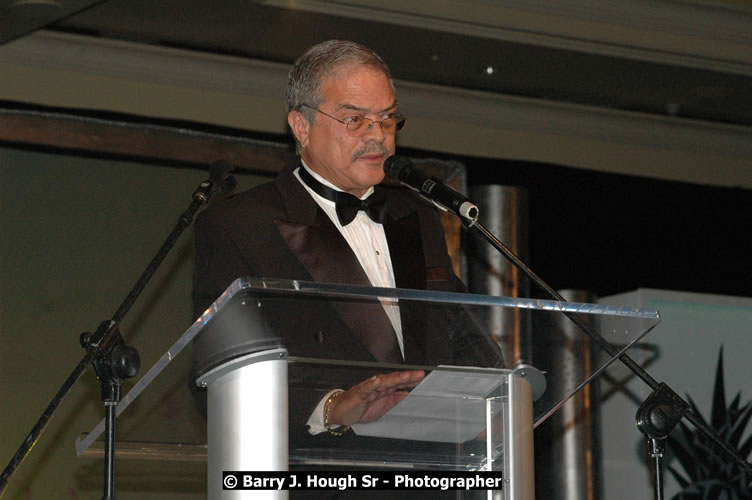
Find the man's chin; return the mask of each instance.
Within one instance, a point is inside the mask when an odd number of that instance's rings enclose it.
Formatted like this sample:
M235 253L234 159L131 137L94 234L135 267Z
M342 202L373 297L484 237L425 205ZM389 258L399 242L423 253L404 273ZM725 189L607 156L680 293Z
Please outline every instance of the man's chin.
M364 175L358 176L358 182L363 189L367 189L371 187L381 183L385 177L383 169L379 168L378 170L374 169L371 173L371 171L368 172L369 175ZM361 172L363 174L366 172Z

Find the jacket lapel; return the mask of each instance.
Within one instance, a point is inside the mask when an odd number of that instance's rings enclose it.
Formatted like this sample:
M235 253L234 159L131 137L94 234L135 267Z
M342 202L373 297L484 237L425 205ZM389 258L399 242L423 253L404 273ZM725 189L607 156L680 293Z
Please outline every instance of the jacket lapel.
M287 218L274 221L283 239L292 252L305 268L313 280L318 282L370 286L370 282L353 251L328 217L293 175L293 167L282 172L277 180L279 191L287 208ZM348 300L329 300L329 302L351 331L358 337L378 362L403 362L393 327L379 302Z
M311 209L315 211L316 217L312 225L279 219L274 221L282 237L290 249L310 274L314 281L325 283L342 283L366 286L370 286L370 282L352 250L342 236L323 211L317 205Z
M395 277L396 288L423 290L426 285L425 260L420 229L418 213L414 211L403 212L400 207L387 205L388 215L384 225ZM401 301L400 312L405 353L405 362L409 364L423 364L425 360L426 330L425 303L416 301Z
M425 274L425 264L417 212L395 219L390 214L385 222L384 227L395 277L396 288L417 289L424 289L426 281Z

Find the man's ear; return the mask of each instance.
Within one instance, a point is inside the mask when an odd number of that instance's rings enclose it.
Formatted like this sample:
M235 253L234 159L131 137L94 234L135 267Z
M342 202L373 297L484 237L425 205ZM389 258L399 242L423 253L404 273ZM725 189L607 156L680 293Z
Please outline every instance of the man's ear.
M299 144L303 148L307 147L309 136L310 124L300 111L295 110L288 112L288 123Z

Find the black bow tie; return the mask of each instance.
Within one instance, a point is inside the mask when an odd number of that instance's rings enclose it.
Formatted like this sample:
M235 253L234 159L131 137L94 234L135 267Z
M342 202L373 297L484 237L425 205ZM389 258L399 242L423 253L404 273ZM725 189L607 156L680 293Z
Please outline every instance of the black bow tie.
M359 210L363 210L374 221L378 223L383 223L385 218L386 210L386 200L375 193L363 201L355 196L348 193L336 190L324 185L318 181L303 167L299 168L300 177L308 187L321 196L335 203L336 212L341 225L345 226L354 220Z

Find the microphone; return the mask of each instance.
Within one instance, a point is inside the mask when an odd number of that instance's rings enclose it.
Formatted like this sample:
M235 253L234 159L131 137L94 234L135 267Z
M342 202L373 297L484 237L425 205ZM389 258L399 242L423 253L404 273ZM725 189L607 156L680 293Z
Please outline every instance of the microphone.
M207 203L213 196L219 192L223 196L227 196L235 189L237 182L234 176L230 173L234 168L230 163L225 160L219 160L212 163L209 167L209 178L201 183L193 195L194 199L202 203Z
M234 166L225 160L218 160L211 164L209 168L209 180L212 184L212 194L214 194L218 191L224 196L229 195L235 189L237 182L235 178L231 173Z
M479 214L478 207L461 194L434 177L427 176L414 166L412 161L406 158L397 156L391 156L384 162L384 169L387 177L406 185L437 205L441 208L451 211L460 217L474 222Z

